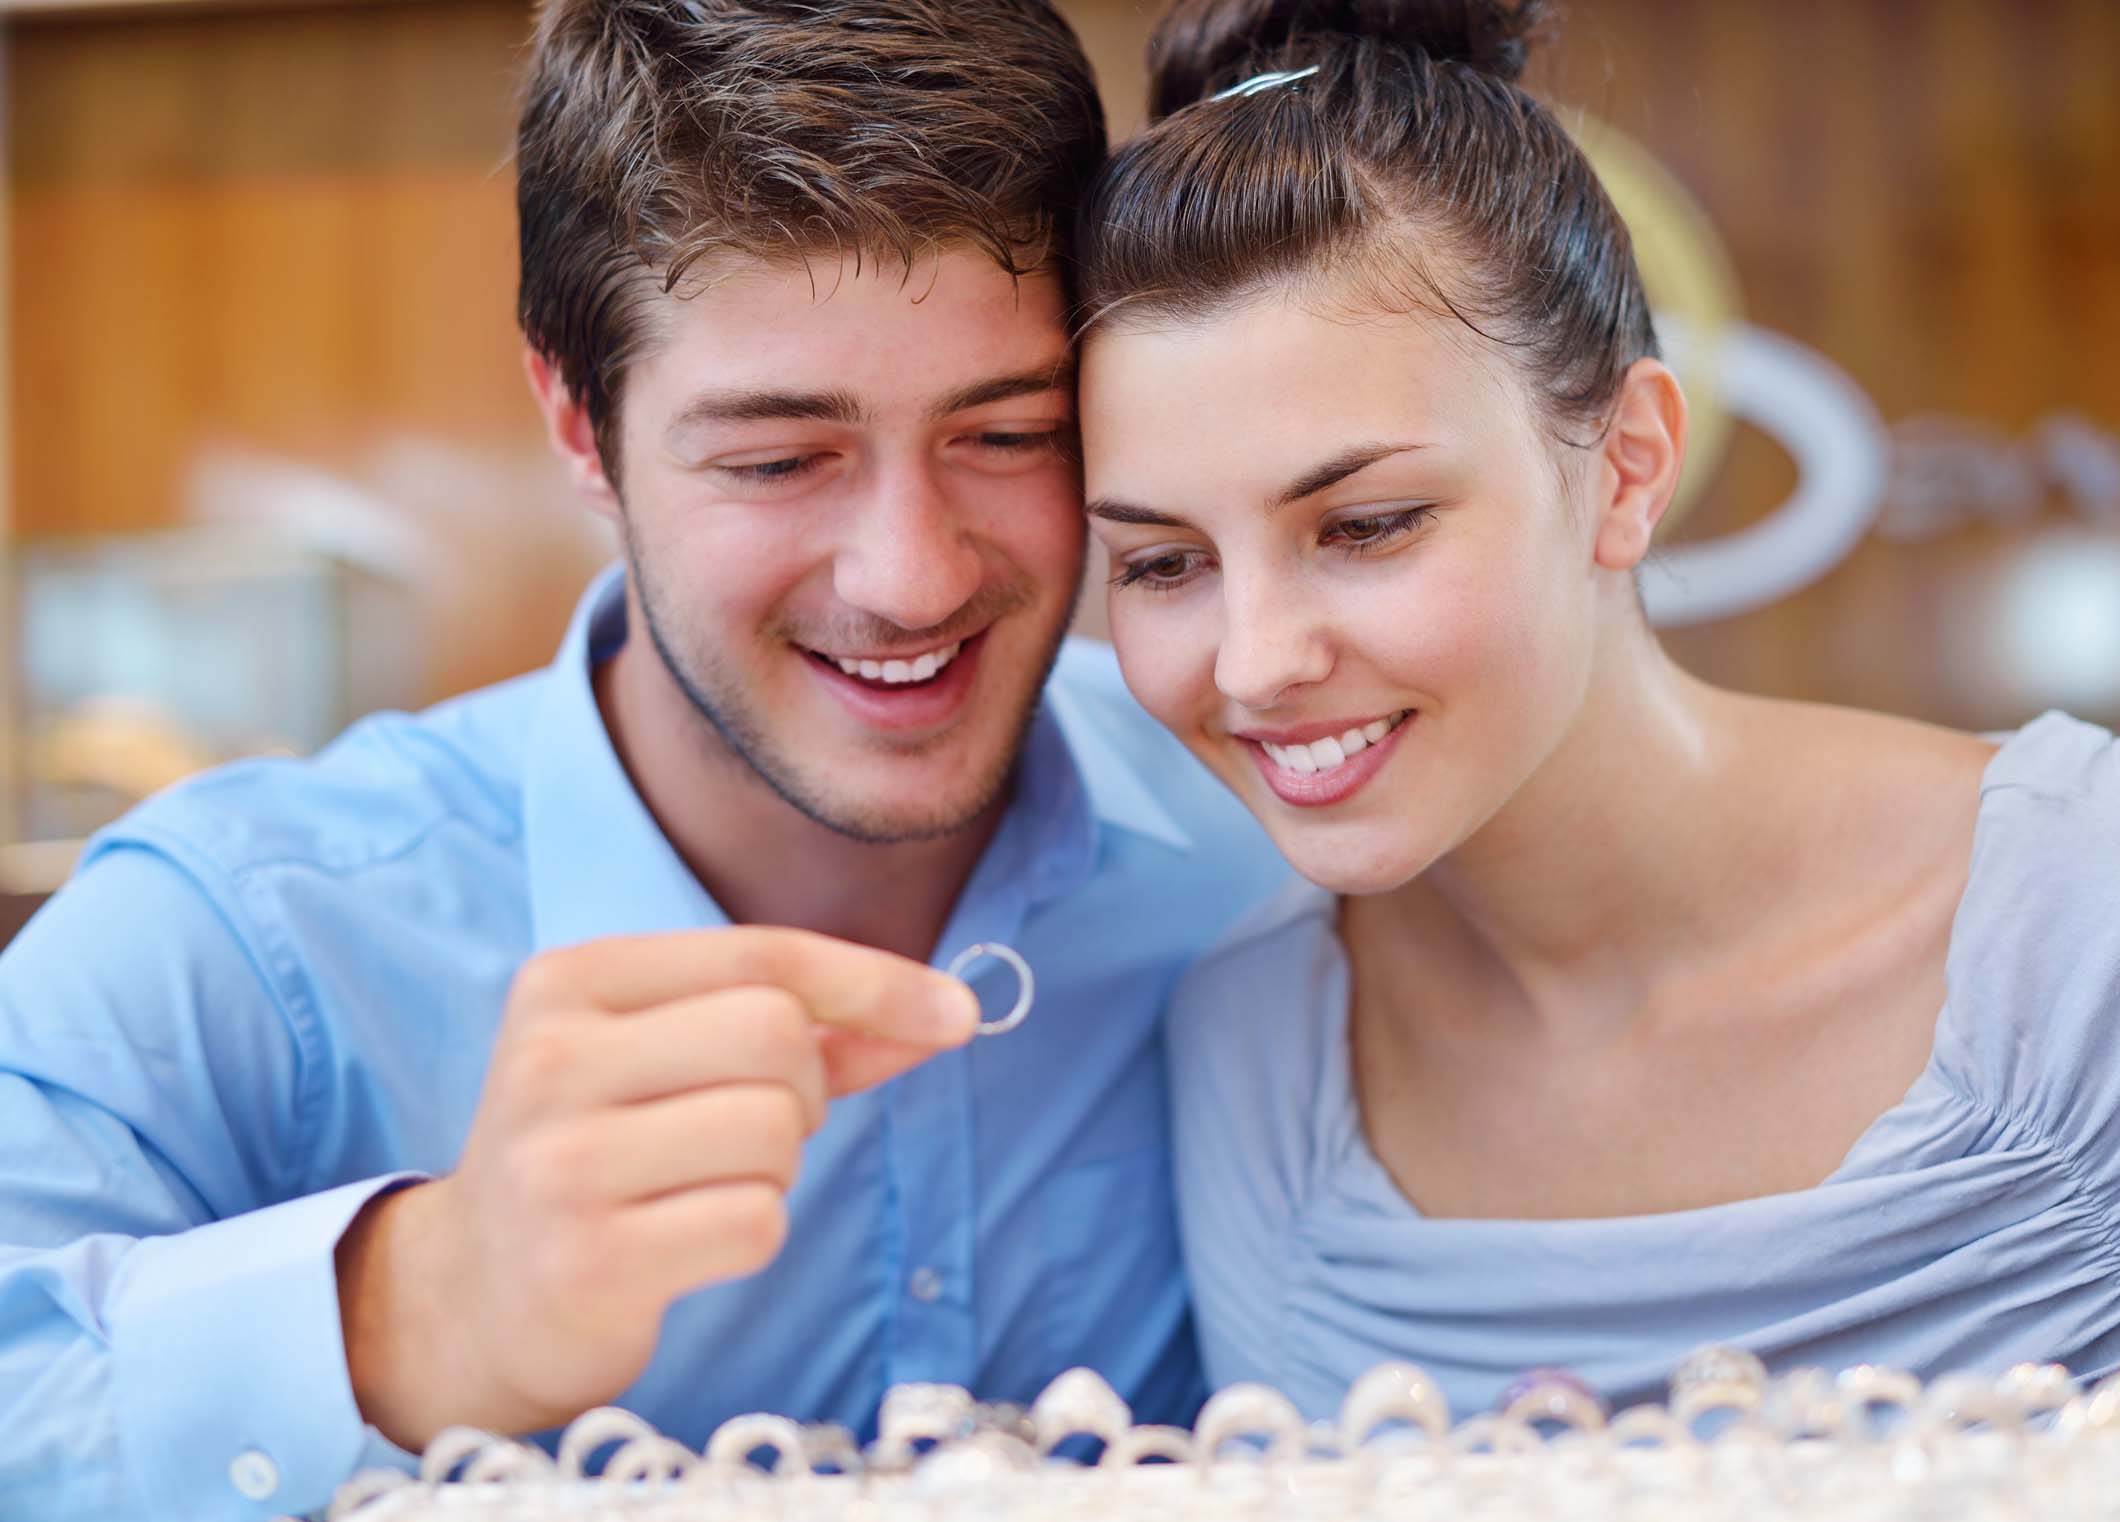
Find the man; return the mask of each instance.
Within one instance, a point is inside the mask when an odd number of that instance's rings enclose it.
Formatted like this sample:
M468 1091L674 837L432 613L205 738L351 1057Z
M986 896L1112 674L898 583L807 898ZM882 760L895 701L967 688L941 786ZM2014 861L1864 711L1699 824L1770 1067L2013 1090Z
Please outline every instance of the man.
M730 1414L762 1408L867 1427L888 1384L935 1379L1018 1400L1075 1362L1100 1367L1149 1419L1188 1416L1197 1380L1171 1224L1157 1012L1177 971L1281 871L1239 812L1128 702L1107 659L1060 647L1083 550L1062 285L1053 260L1103 137L1088 67L1066 27L1038 0L555 0L540 17L519 146L523 316L532 386L574 484L622 530L624 569L592 587L552 668L421 715L372 718L313 760L230 767L152 801L93 842L78 875L0 961L0 1514L263 1517L318 1506L350 1472L458 1422L527 1433L616 1398L695 1445ZM1038 1004L1020 1030L971 1044L975 999L937 967L980 940L1014 944L1038 972Z

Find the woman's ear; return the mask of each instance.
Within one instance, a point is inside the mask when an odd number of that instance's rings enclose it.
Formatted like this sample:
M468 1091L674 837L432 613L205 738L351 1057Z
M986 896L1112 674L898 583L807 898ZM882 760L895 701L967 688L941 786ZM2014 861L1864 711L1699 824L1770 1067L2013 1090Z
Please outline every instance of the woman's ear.
M587 413L547 359L532 346L524 346L525 374L546 424L548 440L567 471L571 483L593 512L615 520L621 514L619 494L604 470L593 427Z
M1595 475L1604 488L1596 502L1598 517L1595 558L1599 565L1610 570L1630 571L1646 556L1656 527L1674 495L1683 463L1688 405L1673 373L1658 360L1644 358L1631 365L1623 378L1608 428L1599 446L1602 467Z

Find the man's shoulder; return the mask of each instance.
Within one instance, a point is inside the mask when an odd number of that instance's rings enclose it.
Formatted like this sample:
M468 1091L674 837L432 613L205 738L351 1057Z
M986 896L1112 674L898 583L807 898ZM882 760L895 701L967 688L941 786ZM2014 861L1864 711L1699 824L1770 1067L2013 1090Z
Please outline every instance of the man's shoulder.
M119 846L145 846L181 858L190 868L238 877L250 869L296 863L328 873L350 873L404 854L448 822L495 841L511 840L520 830L519 781L532 713L547 673L536 672L445 701L421 713L379 712L365 717L311 757L266 756L230 763L194 776L146 800L93 838L85 860Z
M1126 687L1111 645L1098 641L1070 637L1055 667L1047 692L1079 764L1084 767L1093 793L1103 788L1107 797L1138 794L1173 827L1164 843L1243 877L1246 900L1285 879L1288 868L1247 808L1138 703Z
M1070 741L1092 740L1138 770L1160 789L1166 771L1177 771L1170 779L1174 791L1193 791L1234 801L1173 735L1143 709L1127 687L1113 647L1103 641L1072 636L1065 641L1047 687Z
M1183 826L1203 810L1212 815L1245 814L1240 805L1185 749L1183 745L1144 710L1126 687L1113 647L1101 641L1072 636L1065 641L1048 685L1048 695L1080 763L1088 767L1121 767Z

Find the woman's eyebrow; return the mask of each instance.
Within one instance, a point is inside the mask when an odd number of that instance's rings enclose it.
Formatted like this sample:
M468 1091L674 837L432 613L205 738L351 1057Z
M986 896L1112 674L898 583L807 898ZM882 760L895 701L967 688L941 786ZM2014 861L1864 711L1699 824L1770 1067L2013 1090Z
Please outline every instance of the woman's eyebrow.
M1361 444L1344 450L1306 471L1269 502L1269 512L1312 496L1386 458L1429 447L1422 443ZM1085 510L1091 516L1118 523L1183 529L1192 527L1185 519L1111 498L1097 498L1087 503Z
M1116 523L1173 528L1191 528L1190 524L1183 519L1109 498L1098 498L1087 503L1085 509L1088 515Z
M1419 443L1373 443L1353 446L1329 458L1298 477L1270 501L1269 511L1295 503L1324 490L1384 459L1397 454L1429 447Z

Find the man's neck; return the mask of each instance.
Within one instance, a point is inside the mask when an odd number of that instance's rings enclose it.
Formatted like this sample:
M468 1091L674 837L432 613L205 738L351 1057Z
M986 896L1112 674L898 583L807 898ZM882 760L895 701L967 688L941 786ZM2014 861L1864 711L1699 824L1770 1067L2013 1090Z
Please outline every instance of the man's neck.
M681 858L733 923L779 925L816 931L927 961L932 956L959 896L999 823L1007 802L1000 799L964 828L939 838L881 845L853 839L814 821L778 795L684 699L644 640L631 640L592 674L597 703L615 751L650 813Z

